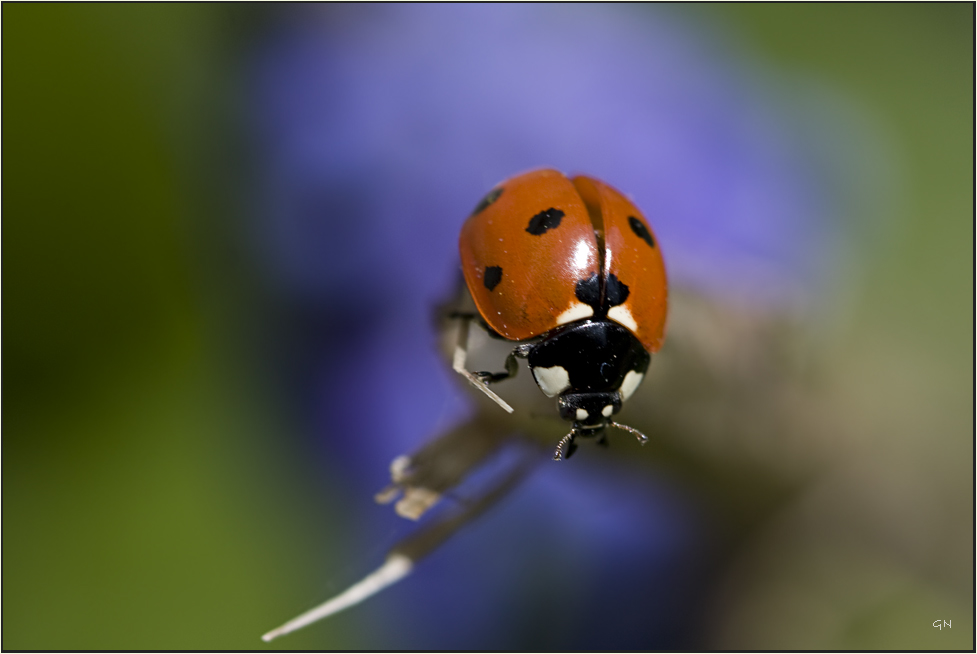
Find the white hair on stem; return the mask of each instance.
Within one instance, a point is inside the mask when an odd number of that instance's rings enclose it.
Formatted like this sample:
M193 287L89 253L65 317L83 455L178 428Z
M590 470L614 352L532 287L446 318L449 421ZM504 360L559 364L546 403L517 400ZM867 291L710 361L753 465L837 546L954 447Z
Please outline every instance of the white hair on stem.
M410 573L413 567L413 561L401 554L391 554L380 568L349 588L344 592L263 635L262 640L268 642L280 636L290 633L355 605L359 603L401 580Z
M502 480L471 501L463 504L460 510L430 524L396 544L381 567L340 594L263 635L261 639L267 642L290 633L356 605L406 577L418 561L435 549L469 521L481 514L503 497L522 480L536 463L534 457L524 457L520 464L508 472ZM395 474L402 471L403 465L409 465L410 459L398 457L392 465Z

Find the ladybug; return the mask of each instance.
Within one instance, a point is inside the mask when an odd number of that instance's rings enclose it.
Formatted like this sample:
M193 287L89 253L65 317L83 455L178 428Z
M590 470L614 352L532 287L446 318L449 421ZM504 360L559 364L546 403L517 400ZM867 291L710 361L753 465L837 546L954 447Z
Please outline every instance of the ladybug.
M653 354L662 346L667 309L667 279L658 241L638 208L617 189L586 175L569 178L557 170L545 169L518 175L499 184L480 201L462 227L459 246L463 275L479 315L456 315L465 320L454 355L454 369L510 412L512 408L488 386L516 375L519 358L526 359L538 387L547 396L556 398L560 416L573 426L557 445L554 460L566 459L575 451L575 436L594 436L603 445L606 426L628 430L644 444L648 439L637 430L611 420L643 380ZM479 320L492 336L517 343L505 361L505 372L471 372L466 369L468 320Z

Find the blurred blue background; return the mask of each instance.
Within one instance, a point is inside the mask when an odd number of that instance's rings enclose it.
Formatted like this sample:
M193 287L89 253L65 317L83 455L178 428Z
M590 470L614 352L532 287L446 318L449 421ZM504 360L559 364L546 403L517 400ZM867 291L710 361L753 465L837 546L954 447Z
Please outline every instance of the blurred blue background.
M290 648L920 648L973 648L973 5L428 6L7 5L3 7L5 122L3 519L5 649L252 649L261 633L346 587L380 563L388 547L413 526L371 500L386 482L388 462L471 415L473 407L436 352L433 309L456 289L458 226L487 189L516 172L542 166L592 174L631 194L657 230L675 292L667 342L631 415L653 442L641 450L618 438L607 453L585 449L565 465L549 465L379 598L272 645Z

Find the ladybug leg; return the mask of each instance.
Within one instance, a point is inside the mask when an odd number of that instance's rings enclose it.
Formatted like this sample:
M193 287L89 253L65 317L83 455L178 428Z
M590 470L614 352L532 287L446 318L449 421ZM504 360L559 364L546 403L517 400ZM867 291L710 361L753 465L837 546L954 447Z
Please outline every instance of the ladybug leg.
M515 377L518 371L518 363L516 359L516 353L514 349L507 357L505 361L505 372L494 373L483 371L472 373L486 384L499 382L512 377Z
M484 393L509 413L513 412L513 408L487 386L484 380L477 375L469 371L466 366L469 328L471 319L467 317L458 317L458 335L453 360L453 369L468 380L474 386Z
M496 383L516 376L518 369L518 365L517 358L527 358L532 350L536 345L532 343L521 343L514 348L507 357L505 361L505 372L495 373L482 371L472 373L477 377L487 384L490 383Z

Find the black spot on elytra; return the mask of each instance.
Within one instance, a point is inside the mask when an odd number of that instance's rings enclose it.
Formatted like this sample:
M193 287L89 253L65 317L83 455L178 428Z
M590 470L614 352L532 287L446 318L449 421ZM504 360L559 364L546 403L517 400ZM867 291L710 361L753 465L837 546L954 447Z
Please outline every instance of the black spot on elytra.
M628 219L629 224L635 234L647 243L650 247L655 248L655 243L653 237L645 225L637 218L631 215Z
M595 273L588 278L577 282L575 286L575 295L581 302L590 306L596 309L599 305L600 295L600 288L598 275Z
M541 235L550 229L554 229L559 226L561 221L565 214L562 210L551 208L534 215L525 231L533 235Z
M605 313L610 308L624 303L629 295L629 287L618 279L614 274L609 275L605 282L604 299L602 305L600 296L601 290L599 276L595 273L586 279L580 280L575 284L575 295L579 301L592 307L596 313Z
M624 303L629 295L629 287L618 279L615 274L610 274L606 281L605 296L604 307L607 309Z
M483 281L486 288L491 291L501 282L502 276L502 268L498 266L490 266L485 269Z
M503 187L498 187L486 194L471 213L472 216L479 214L492 204L499 198L503 191Z

